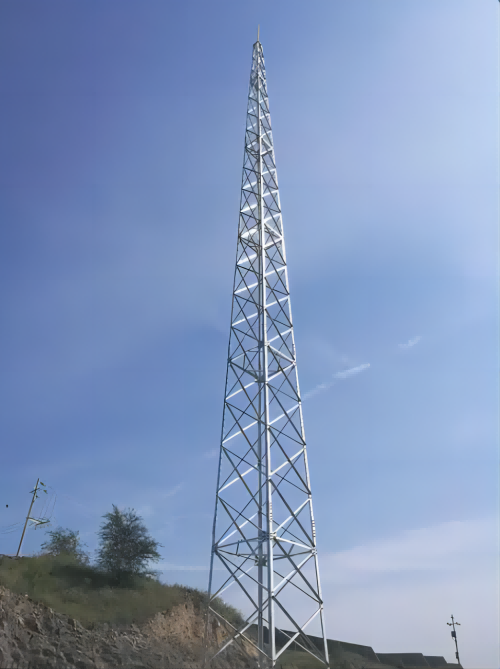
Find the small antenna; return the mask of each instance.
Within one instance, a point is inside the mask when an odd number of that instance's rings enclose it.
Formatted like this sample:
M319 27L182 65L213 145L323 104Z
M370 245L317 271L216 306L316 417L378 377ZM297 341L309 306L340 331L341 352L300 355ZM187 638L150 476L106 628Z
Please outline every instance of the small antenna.
M260 40L260 24L258 24L258 35L257 42L261 41Z

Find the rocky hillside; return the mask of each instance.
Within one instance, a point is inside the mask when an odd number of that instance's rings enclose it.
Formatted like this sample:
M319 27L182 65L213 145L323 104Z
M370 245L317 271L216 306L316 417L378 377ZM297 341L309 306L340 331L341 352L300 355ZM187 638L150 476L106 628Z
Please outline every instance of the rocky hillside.
M5 587L0 585L0 669L189 669L198 669L201 665L201 641L203 637L203 619L199 609L187 592L185 602L168 611L156 613L151 619L139 624L120 624L96 623L83 625L72 617L57 613L45 604L33 601L28 595L15 594ZM403 665L399 662L384 664L376 656L372 658L343 648L332 648L331 669L391 669ZM256 655L250 646L246 653L235 646L230 646L222 657L213 663L213 669L257 669ZM279 666L285 669L313 669L319 666L305 652L286 652ZM211 630L221 641L222 629ZM403 664L408 667L421 665Z
M21 669L63 668L73 669L142 668L147 669L170 668L196 668L200 666L202 630L202 617L189 598L169 612L158 613L145 623L125 625L101 623L85 627L71 617L56 613L44 604L35 602L26 595L16 594L0 585L0 668L15 667ZM235 647L228 650L224 658L213 664L216 669L253 668L257 666L250 648L248 657Z
M178 585L167 585L150 578L141 579L117 586L109 575L66 556L39 556L16 559L0 555L0 669L138 669L197 668L201 666L205 593ZM331 669L392 669L403 666L415 669L453 669L442 657L429 657L418 653L397 655L375 653L372 648L328 639ZM257 669L256 650L248 643L242 648L233 644L211 664L212 669ZM315 669L323 666L293 644L278 660L278 669ZM237 625L242 622L241 613L219 600L217 606L220 613ZM210 628L211 639L219 648L225 631L215 623ZM290 632L276 638L278 649L289 638ZM310 640L321 649L323 641L311 635Z

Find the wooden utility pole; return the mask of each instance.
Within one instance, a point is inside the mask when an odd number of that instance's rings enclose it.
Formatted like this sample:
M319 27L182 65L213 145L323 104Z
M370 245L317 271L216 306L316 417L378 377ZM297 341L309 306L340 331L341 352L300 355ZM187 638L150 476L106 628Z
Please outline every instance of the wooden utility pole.
M451 635L455 642L456 650L456 658L459 666L461 666L459 656L457 638L455 627L455 625L460 625L460 623L456 622L452 614L451 617L452 623L447 622L447 625L452 626L453 630L451 631Z
M39 481L43 487L46 484L41 483L38 477L36 485L34 490L32 491L33 495L30 507L28 512L23 530L22 536L20 542L17 552L16 557L19 557L19 555L22 545L27 525L29 520L31 520L38 524L42 524L49 521L43 521L36 519L30 517L31 512L35 499L37 499L37 492L39 489L38 485ZM47 492L44 488L43 490L47 495Z

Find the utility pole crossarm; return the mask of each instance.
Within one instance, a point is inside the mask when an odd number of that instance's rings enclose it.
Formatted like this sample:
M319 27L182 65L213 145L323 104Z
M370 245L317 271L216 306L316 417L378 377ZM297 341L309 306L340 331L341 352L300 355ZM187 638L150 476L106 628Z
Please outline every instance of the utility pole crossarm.
M38 477L34 490L32 491L33 495L29 510L27 515L22 534L19 546L16 555L18 557L21 549L26 529L34 502L37 497L38 485L40 480Z
M31 517L31 513L33 505L38 496L37 494L40 489L48 495L46 488L45 490L45 485L38 477L34 490L29 493L33 495L29 509L24 526L19 546L15 557L19 557L27 526L29 521L35 522L35 529L40 525L47 524L49 520L38 519ZM44 487L39 489L39 484Z
M459 666L461 666L459 655L458 646L457 636L455 627L456 625L461 626L459 625L461 624L454 620L454 616L452 614L451 617L451 621L453 622L447 622L447 625L453 628L451 632L451 635L454 640L455 644L456 650L455 656L457 660Z

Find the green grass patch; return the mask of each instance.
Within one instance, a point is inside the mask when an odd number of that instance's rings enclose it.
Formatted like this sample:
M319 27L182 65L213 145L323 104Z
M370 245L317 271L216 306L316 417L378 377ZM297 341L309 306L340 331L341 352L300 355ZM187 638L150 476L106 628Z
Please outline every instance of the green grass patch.
M325 665L321 662L310 655L309 653L302 651L287 650L279 658L277 662L277 667L284 669L309 669L324 669Z
M16 560L0 557L0 584L18 594L26 594L35 601L44 603L55 611L73 617L87 627L104 622L117 624L142 623L159 612L167 611L190 599L196 608L202 609L206 604L207 596L204 592L177 584L171 585L162 584L156 578L145 576L129 576L118 583L113 576L91 565L84 565L71 555L40 555ZM214 607L225 617L234 623L242 621L241 614L234 608L218 600Z

